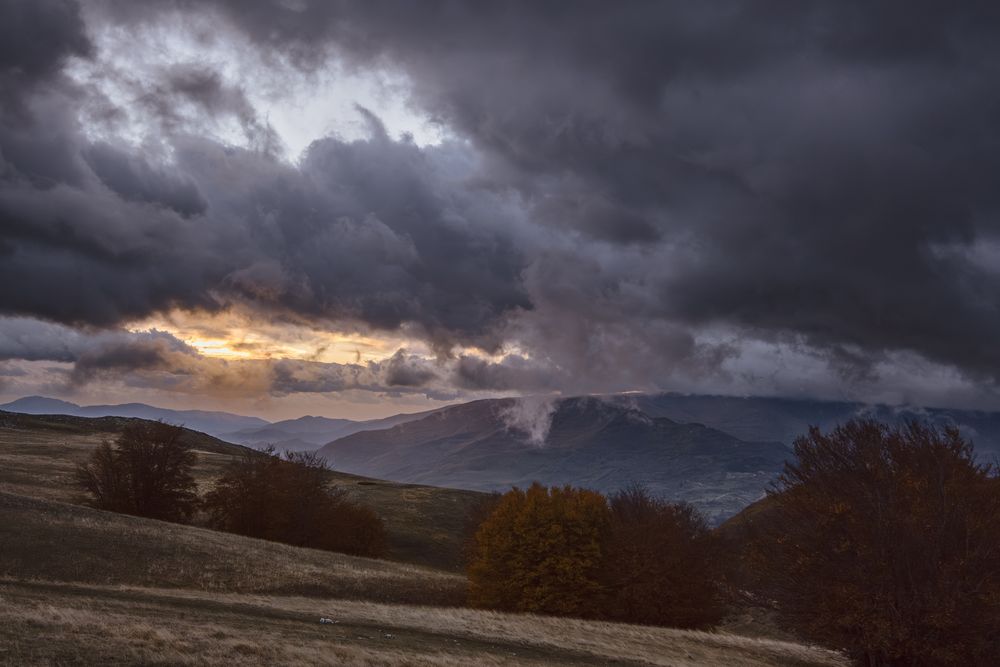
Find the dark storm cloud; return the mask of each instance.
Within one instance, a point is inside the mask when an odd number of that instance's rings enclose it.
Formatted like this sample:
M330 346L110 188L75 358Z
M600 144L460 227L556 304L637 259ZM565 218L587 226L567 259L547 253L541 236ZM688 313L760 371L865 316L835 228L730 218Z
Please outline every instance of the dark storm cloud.
M91 145L84 153L84 158L97 177L109 188L126 200L159 204L186 216L205 212L207 204L194 183L180 175L158 170L140 157L105 143Z
M574 381L570 378L561 377L557 371L517 355L508 355L500 361L492 361L468 355L461 355L456 361L453 371L453 382L455 386L464 389L478 391L552 391L568 385Z
M427 361L415 356L407 354L405 350L399 350L385 362L385 373L386 383L392 387L421 387L426 385L437 378L437 374Z
M76 384L83 384L103 375L117 376L135 372L152 371L183 372L175 362L177 356L195 357L197 353L194 349L167 333L153 331L140 334L121 334L105 341L96 340L93 345L83 348L76 358L70 380Z
M0 70L7 76L22 76L25 83L56 74L68 55L88 55L91 49L77 3L72 0L9 0L0 5Z
M992 382L1000 375L1000 269L1000 192L994 183L1000 170L1000 11L995 4L794 2L631 3L275 2L107 2L89 4L101 21L155 22L168 12L198 12L246 35L261 50L311 70L336 56L359 68L398 68L410 78L414 103L456 135L455 141L430 149L390 137L370 113L368 140L318 140L295 166L274 157L273 136L242 90L205 65L177 64L143 85L139 101L157 115L173 157L167 162L87 139L69 108L87 92L58 79L60 63L93 52L72 3L10 3L4 8L50 49L0 47L0 62L19 85L5 93L0 135L0 312L106 326L173 307L216 310L235 301L308 319L357 321L378 329L409 328L430 341L443 360L457 343L494 351L511 342L529 353L495 363L461 356L449 364L451 381L468 389L659 387L673 372L708 373L741 352L732 340L700 340L714 330L775 345L805 345L826 355L838 376L869 382L873 364L905 350ZM254 150L226 147L203 137L178 110L185 105L238 121ZM347 387L364 382L295 364L276 369L278 387ZM436 381L399 361L388 378L402 388Z
M238 123L250 145L255 149L268 153L276 152L281 141L265 120L261 119L241 87L227 83L220 73L208 66L198 63L183 63L165 67L154 81L129 80L129 84L135 88L139 103L152 111L162 124L165 132L184 131L192 119L182 112L188 104L202 113L204 121L210 125L227 118L232 118Z
M657 301L649 315L698 326L725 322L762 336L794 332L841 358L844 344L875 356L886 349L907 349L994 379L1000 371L1000 353L992 342L1000 332L998 272L937 250L994 241L1000 232L996 174L1000 172L1000 91L995 84L1000 64L1000 11L994 3L815 3L773 2L572 4L525 2L484 4L341 3L258 4L254 11L242 11L243 3L218 3L235 24L266 46L301 52L313 45L335 46L360 62L392 61L412 76L417 102L496 159L492 178L526 192L537 222L567 227L602 241L678 245L671 272L643 265L621 273L621 282L646 280ZM637 326L647 317L633 313Z
M387 330L410 324L445 349L456 340L494 348L499 341L493 327L504 312L531 306L516 278L524 263L504 228L508 220L496 195L465 190L463 165L454 163L455 146L421 149L408 140L394 141L375 125L371 139L352 142L327 139L315 143L296 167L263 152L227 147L194 136L175 137L173 165L160 168L109 144L86 144L77 159L84 171L76 187L58 183L40 188L16 172L0 186L0 224L4 241L0 274L0 309L8 314L37 316L61 322L107 326L173 307L216 310L238 300L304 317L351 320Z

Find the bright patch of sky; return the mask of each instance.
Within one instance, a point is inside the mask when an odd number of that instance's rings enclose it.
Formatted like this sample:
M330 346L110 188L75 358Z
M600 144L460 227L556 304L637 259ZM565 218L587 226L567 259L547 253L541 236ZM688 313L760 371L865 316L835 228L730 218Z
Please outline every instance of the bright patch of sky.
M254 123L272 129L279 137L285 158L295 162L312 142L331 135L348 141L368 136L369 128L357 107L366 108L380 118L391 136L409 135L417 145L439 144L446 136L446 129L409 105L409 83L401 73L383 70L361 71L331 59L311 73L305 73L281 56L253 47L241 33L222 29L207 16L178 16L156 23L124 27L103 21L88 21L88 28L97 53L92 60L77 59L67 67L67 74L98 98L106 98L81 111L81 122L92 139L123 141L155 151L164 127L151 107L164 73L173 67L190 67L194 71L217 72L221 83L247 100ZM247 133L246 118L237 114L211 113L175 99L168 111L176 131L195 130L227 144L245 146L252 143Z

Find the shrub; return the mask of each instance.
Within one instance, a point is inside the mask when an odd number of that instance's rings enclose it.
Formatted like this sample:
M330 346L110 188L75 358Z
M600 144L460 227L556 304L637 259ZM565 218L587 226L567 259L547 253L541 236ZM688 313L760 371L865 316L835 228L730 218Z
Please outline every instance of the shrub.
M684 628L715 626L725 614L719 583L722 577L724 552L717 538L693 507L686 504L671 504L654 497L643 487L633 486L610 497L611 525L604 552L604 583L610 593L607 609L608 617L621 621Z
M106 441L93 453L87 462L77 467L75 474L76 482L88 493L88 504L97 508L151 518L177 522L189 520L197 505L196 484L191 472L197 457L181 440L183 428L158 422L136 422L128 425L117 437L113 445Z
M536 612L583 617L596 617L600 615L604 599L604 590L599 578L602 564L602 546L609 522L609 512L605 498L596 492L568 487L547 489L536 483L525 491L515 488L503 495L492 513L482 524L476 534L468 571L470 580L470 603L475 606L514 611Z
M938 430L915 422L893 429L870 420L856 420L825 435L815 428L795 442L795 462L787 464L767 504L751 525L746 565L759 601L773 606L785 625L807 638L847 651L859 665L878 666L994 665L1000 650L1000 486L994 468L976 463L972 448L955 429Z
M351 502L343 491L328 489L328 469L325 460L311 453L289 453L283 458L274 454L273 449L263 452L249 452L233 462L206 495L204 505L212 527L229 532L300 546L366 556L383 556L386 549L386 538L383 523L372 509Z

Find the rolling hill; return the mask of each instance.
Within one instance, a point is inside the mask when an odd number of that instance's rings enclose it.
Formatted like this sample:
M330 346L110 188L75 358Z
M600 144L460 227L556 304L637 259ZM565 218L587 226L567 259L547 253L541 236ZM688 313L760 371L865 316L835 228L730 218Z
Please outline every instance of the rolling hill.
M504 490L513 485L524 486L536 480L546 484L573 484L609 492L637 482L670 499L690 501L714 520L722 520L758 498L790 452L777 442L748 442L700 424L684 424L661 417L652 417L633 406L582 396L547 403L520 399L488 399L445 408L421 419L381 430L358 433L337 440L318 450L339 470L401 481L487 491Z
M0 663L12 665L74 664L315 665L402 665L456 667L460 665L732 665L736 667L846 667L847 662L838 653L789 642L740 636L457 608L464 598L465 578L429 569L306 549L0 492Z
M66 415L80 417L105 417L110 416L139 418L153 420L160 420L219 437L234 431L265 426L270 422L259 418L223 412L192 410L175 410L157 407L141 403L81 406L70 402L39 396L29 396L1 405L0 410L27 414Z
M468 516L483 497L477 492L389 482L337 472L330 472L330 483L346 491L354 500L372 507L385 522L389 540L390 559L427 565L450 570L461 569L464 533ZM79 492L71 481L72 471L104 440L113 438L131 419L116 417L89 418L60 415L26 415L0 411L0 491L38 498L71 503L79 501ZM185 429L183 438L198 454L194 472L200 488L205 492L233 457L247 453L247 448L225 442L208 435Z

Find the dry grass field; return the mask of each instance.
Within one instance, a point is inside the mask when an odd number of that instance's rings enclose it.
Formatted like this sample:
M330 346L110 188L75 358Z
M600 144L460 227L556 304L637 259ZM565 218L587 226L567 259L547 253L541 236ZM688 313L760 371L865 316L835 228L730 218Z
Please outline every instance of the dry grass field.
M77 497L66 475L106 434L23 426L0 428L0 666L43 665L444 665L635 665L830 666L847 664L837 654L799 644L720 633L696 632L462 609L467 581L460 574L413 564L358 558L100 511L68 503ZM409 530L415 535L453 503L461 510L461 501L448 491L339 476L382 511L416 505ZM204 483L228 460L224 444L219 451L200 450L198 476ZM432 527L457 544L464 513ZM413 539L410 549L436 548L433 540Z
M330 483L347 491L352 498L373 508L384 520L388 534L391 559L456 571L461 569L462 536L469 510L484 496L476 492L388 482L333 472ZM116 418L91 419L60 416L31 416L0 412L0 491L72 503L80 501L79 493L72 483L72 472L104 439L114 439L116 427L120 428L127 420ZM199 456L195 472L201 491L207 490L233 456L239 455L245 449L193 431L188 431L187 438Z
M109 585L150 586L215 591L276 593L396 602L454 605L463 603L465 596L465 577L425 567L301 548L194 527L160 522L51 501L0 493L0 577Z
M832 667L844 665L838 655L789 643L716 634L476 611L299 597L209 593L193 591L0 581L0 664L137 664L260 665L293 664L330 665L632 665L757 667L771 665ZM320 618L330 618L334 623L321 625Z

